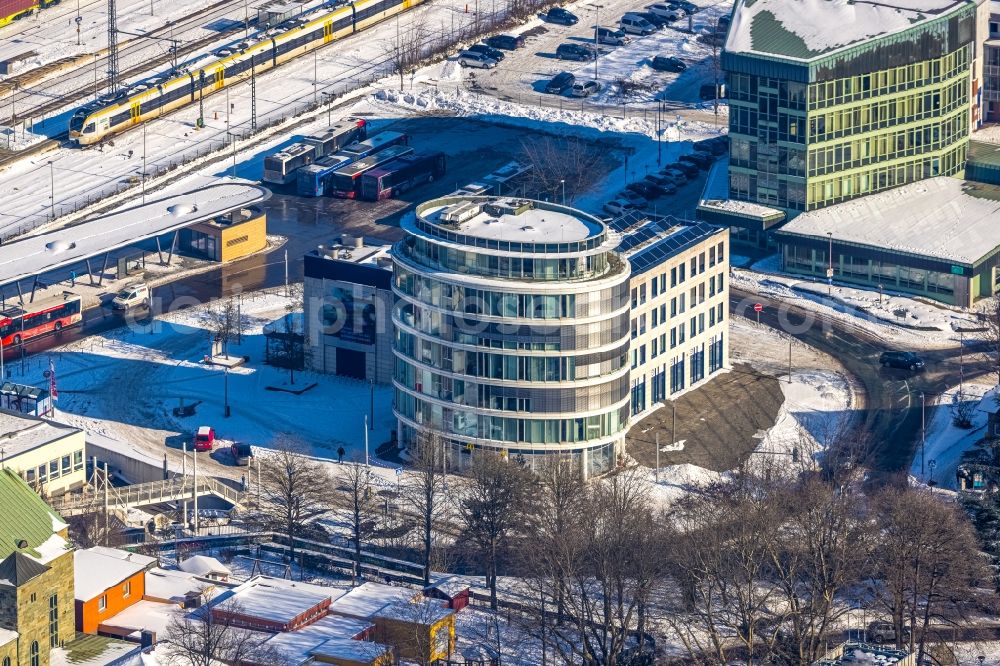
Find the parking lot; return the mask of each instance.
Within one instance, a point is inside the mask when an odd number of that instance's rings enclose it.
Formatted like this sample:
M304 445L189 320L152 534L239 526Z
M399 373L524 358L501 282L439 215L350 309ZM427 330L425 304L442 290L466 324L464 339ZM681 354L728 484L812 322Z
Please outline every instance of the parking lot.
M474 79L478 88L507 100L553 105L561 102L545 92L545 86L558 72L569 71L579 79L596 79L601 90L586 100L587 106L598 107L644 106L655 108L657 100L664 101L672 112L709 122L714 115L711 103L700 99L700 86L715 82L718 50L699 41L698 35L713 29L719 18L731 10L731 2L697 3L702 10L646 36L630 35L630 42L622 46L599 45L600 54L596 63L561 60L555 55L560 44L593 45L595 24L617 29L619 18L628 11L645 11L646 4L635 0L615 0L606 3L578 2L566 6L580 19L576 25L568 26L537 19L510 33L525 36L525 45L517 50L504 52L505 57L493 70L470 69L465 72L465 79ZM656 71L649 65L656 55L676 56L686 63L687 69L680 73ZM561 97L570 97L567 90ZM622 81L627 89L622 93Z

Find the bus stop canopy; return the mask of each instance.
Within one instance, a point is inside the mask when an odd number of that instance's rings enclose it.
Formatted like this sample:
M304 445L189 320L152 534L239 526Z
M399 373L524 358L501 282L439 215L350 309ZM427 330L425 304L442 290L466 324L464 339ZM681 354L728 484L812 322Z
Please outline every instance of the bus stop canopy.
M243 182L221 182L187 192L175 194L139 205L114 211L106 215L71 226L0 245L0 287L27 278L36 278L40 275L132 244L168 233L265 200L270 196L270 191L253 183Z

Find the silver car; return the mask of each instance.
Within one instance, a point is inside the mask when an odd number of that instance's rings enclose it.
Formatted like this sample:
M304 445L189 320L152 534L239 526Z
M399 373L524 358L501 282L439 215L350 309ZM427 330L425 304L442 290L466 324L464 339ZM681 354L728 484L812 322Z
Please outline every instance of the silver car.
M465 67L470 67L484 69L496 68L497 61L481 53L470 51L463 51L459 53L458 60L460 66Z

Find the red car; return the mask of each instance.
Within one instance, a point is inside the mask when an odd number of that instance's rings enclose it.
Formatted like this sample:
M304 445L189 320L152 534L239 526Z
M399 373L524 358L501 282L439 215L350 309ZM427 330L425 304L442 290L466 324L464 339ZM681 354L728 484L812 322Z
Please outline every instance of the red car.
M194 438L194 447L195 451L212 451L213 449L215 438L215 433L213 428L206 426L200 426Z

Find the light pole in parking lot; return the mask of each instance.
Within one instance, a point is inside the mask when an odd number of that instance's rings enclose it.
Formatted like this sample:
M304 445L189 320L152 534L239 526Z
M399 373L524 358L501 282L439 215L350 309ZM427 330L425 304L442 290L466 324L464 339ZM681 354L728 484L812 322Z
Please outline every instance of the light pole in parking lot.
M593 6L595 13L594 42L594 80L598 81L598 65L599 47L598 49L599 39L598 35L600 26L599 11L604 6L599 4L594 4Z

